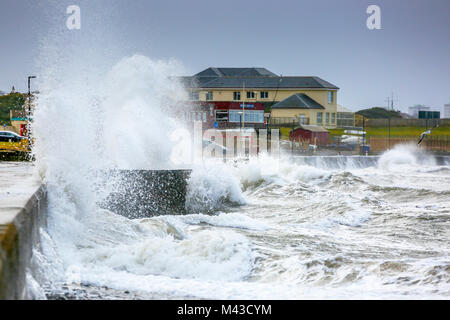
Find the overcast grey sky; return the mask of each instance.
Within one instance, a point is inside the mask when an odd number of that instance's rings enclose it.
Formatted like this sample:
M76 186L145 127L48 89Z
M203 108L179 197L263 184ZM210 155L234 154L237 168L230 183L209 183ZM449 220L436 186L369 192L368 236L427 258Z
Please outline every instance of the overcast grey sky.
M450 102L450 0L333 0L261 1L229 0L225 1L205 0L176 1L168 0L0 0L0 90L8 92L13 84L19 91L26 91L26 76L36 71L36 62L43 38L56 33L67 33L67 37L84 38L99 30L98 41L103 49L111 49L113 58L140 53L155 59L175 58L185 65L188 74L194 74L210 66L225 67L242 67L247 66L264 67L278 74L289 75L313 75L318 76L340 87L338 103L354 110L369 107L386 105L386 97L394 93L397 108L404 110L414 104L425 104L441 111L443 104ZM82 29L69 31L65 28L66 6L75 4L81 7ZM366 9L371 3L381 7L381 30L368 30L366 26Z

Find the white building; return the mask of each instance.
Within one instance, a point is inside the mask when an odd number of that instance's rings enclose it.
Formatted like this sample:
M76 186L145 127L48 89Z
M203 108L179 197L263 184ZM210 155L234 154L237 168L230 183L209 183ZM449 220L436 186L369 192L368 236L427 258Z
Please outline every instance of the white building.
M352 111L338 104L337 107L337 121L336 123L337 127L341 128L346 127L354 127L355 125L355 113Z
M430 107L428 107L424 105L416 105L412 107L409 107L408 110L409 110L408 112L412 117L417 118L418 118L419 111L430 111Z
M449 104L445 104L444 107L444 114L443 118L445 118L450 119L450 102Z

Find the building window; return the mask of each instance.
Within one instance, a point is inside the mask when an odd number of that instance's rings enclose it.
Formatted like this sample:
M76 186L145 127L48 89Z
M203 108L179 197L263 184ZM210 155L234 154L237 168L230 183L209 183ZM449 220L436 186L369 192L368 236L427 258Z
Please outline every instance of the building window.
M197 101L199 100L199 92L195 91L194 91L190 93L190 100Z
M239 111L234 110L230 110L230 115L229 122L240 122L241 120L241 116L242 116L239 112Z
M209 101L213 100L213 92L206 92L206 100Z
M307 125L308 123L306 116L304 114L300 114L299 117L299 124L302 125Z
M251 91L247 91L247 95L246 93L247 99L255 99L256 95L255 92Z
M267 91L261 91L260 94L261 99L268 99L269 95L269 92Z
M335 124L336 115L337 114L333 113L331 115L331 123L334 124Z
M317 122L318 124L322 124L323 112L318 112L317 115Z
M209 104L210 116L211 118L213 116L214 106L214 104Z
M333 91L329 91L328 94L328 103L333 103L334 96L334 92Z
M228 111L226 110L216 110L215 113L215 121L221 122L225 122L228 121Z
M326 124L329 124L330 122L330 114L328 111L326 114Z
M242 100L241 99L241 92L234 92L233 95L233 100L238 101Z
M245 121L244 118L244 112L243 112L239 110L229 110L230 118L229 122L237 123L244 122L244 121L250 123L264 123L264 111L248 110L245 111Z
M207 116L206 112L203 112L202 114L203 118L204 119L202 119L204 123L207 121Z

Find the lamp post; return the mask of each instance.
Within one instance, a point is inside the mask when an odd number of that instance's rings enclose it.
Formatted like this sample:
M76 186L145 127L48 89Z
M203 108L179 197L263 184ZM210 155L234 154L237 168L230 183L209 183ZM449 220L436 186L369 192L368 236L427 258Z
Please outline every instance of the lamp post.
M294 149L294 138L295 122L296 118L294 117L292 117L292 123L291 140L291 154L293 157Z
M239 125L240 131L241 136L242 134L242 116L243 112L241 111L238 112L240 119Z
M362 145L363 147L362 154L364 154L364 150L366 142L365 129L365 118L366 117L362 116L362 126L363 130L362 137L363 141Z
M389 114L388 119L388 148L390 151L391 141L391 118Z
M245 130L245 80L243 83L242 100L242 106L243 120L243 125Z
M37 77L35 76L28 76L28 114L27 118L28 122L27 135L28 137L29 135L31 116L31 79L35 79Z
M238 111L240 121L238 122L240 123L239 126L240 129L239 134L239 139L237 141L237 146L236 144L237 148L239 144L241 147L244 140L243 141L242 128L242 117L243 111L242 110ZM239 151L236 151L236 155L240 154L239 153ZM240 148L236 149L239 150L239 149Z
M31 116L31 89L30 87L31 79L35 79L37 77L35 76L28 76L28 103L29 101L28 106L28 111Z

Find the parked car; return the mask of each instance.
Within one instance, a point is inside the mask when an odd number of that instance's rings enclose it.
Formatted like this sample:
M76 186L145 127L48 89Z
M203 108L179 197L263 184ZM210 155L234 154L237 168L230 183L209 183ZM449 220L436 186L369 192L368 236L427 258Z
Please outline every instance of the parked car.
M10 131L0 131L0 150L3 151L21 151L26 152L30 151L29 144L29 139L26 137L21 136L14 132Z
M0 142L19 142L25 139L28 139L25 137L23 137L14 132L10 131L0 131Z

